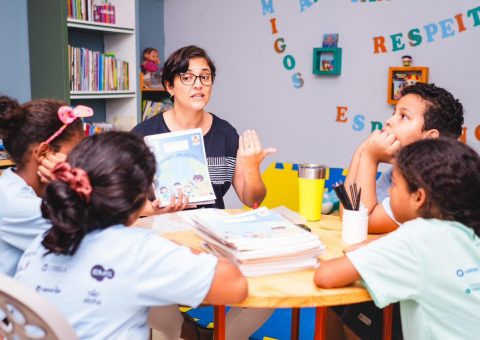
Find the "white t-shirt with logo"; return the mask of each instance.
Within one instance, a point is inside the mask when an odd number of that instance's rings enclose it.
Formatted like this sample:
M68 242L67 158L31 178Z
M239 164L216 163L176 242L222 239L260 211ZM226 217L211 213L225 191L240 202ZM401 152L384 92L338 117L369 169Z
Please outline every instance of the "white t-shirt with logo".
M218 258L209 254L194 254L186 247L179 246L146 229L136 228L128 228L122 225L117 225L106 229L92 232L86 235L75 255L71 256L49 254L45 256L46 250L41 244L41 237L37 238L26 251L19 262L15 278L24 283L43 295L55 304L66 317L81 339L146 339L148 335L148 328L146 324L149 307L167 305L176 303L195 307L203 301L211 286Z
M395 231L359 249L346 254L361 276L377 307L382 308L392 303L400 301L403 335L405 339L472 339L480 334L479 314L480 310L480 238L474 234L473 230L457 222L418 218L402 225Z
M0 177L0 272L13 277L18 261L25 250L37 236L50 228L51 224L43 218L40 210L41 200L30 186L19 176L14 172L14 168L6 169Z

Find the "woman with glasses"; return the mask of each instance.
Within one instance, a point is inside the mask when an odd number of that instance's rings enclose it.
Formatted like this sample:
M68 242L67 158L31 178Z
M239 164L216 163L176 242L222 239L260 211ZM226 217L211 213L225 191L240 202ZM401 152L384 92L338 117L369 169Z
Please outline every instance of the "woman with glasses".
M215 65L204 50L194 45L190 45L179 49L172 53L165 62L162 75L162 83L170 95L173 103L172 109L157 115L137 125L132 131L141 136L198 128L202 129L209 171L216 198L215 204L209 207L225 208L223 198L232 184L241 202L250 207L255 207L262 202L266 194L266 188L261 178L260 165L267 155L277 150L271 148L263 149L255 130L247 130L240 136L231 124L206 110L206 106L209 102L216 73ZM268 309L253 309L231 308L227 315L226 339L246 339L267 320L274 310ZM178 308L158 310L153 326L161 331L166 339L179 338L179 327L174 327L178 322ZM185 202L179 202L162 209L156 208L157 212L174 211L185 208Z
M210 98L215 77L215 66L205 51L199 47L191 45L179 49L171 54L164 64L162 76L162 83L171 96L173 108L161 114L157 115L137 125L132 132L142 136L196 128L202 129L210 176L216 197L216 201L213 207L225 209L223 198L232 184L242 204L254 207L262 202L266 194L266 189L261 178L260 164L267 155L276 151L272 148L263 149L255 130L246 130L240 138L234 127L228 122L205 110Z

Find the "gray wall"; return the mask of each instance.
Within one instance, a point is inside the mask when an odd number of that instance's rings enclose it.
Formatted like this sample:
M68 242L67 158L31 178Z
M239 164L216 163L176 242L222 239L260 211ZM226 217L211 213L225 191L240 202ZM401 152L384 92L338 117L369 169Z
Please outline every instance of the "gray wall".
M387 101L387 76L389 66L401 66L401 55L408 54L413 57L413 66L428 66L430 70L429 81L448 89L458 97L466 109L467 143L480 151L480 142L475 136L475 129L480 123L476 93L480 76L480 25L475 26L474 15L467 16L467 11L478 6L480 1L422 0L396 0L376 2L357 2L332 0L312 1L261 0L245 1L229 1L207 0L201 1L171 0L165 2L165 17L166 55L181 46L193 43L205 47L217 65L217 77L213 95L208 109L231 122L240 132L248 128L255 128L259 133L265 146L275 146L280 151L266 161L265 166L272 161L317 162L339 167L347 167L357 145L370 134L371 121L384 121L394 111ZM343 48L342 74L338 78L312 75L312 48L321 46L323 33L339 33L339 47ZM424 41L416 47L409 46L406 36L413 28L418 28ZM373 39L377 36L385 36L388 53L373 53ZM390 35L402 32L405 49L393 52ZM454 34L443 38L439 23L443 20L450 21ZM338 106L348 107L347 123L336 122ZM424 27L433 23L440 31L428 42ZM276 38L283 38L287 47L283 53L277 53L274 48ZM299 71L305 84L300 88L295 88L291 77ZM294 70L287 70L283 62L288 54L296 60ZM354 116L364 116L365 128L355 130ZM460 32L454 17L461 13L466 30ZM270 4L273 11L264 13L262 4ZM277 33L273 32L271 22L276 19ZM301 10L301 3L311 3L311 7Z
M0 0L0 44L1 48L0 57L0 93L11 96L17 99L21 102L31 100L29 57L28 35L27 12L27 0Z
M164 0L139 0L138 13L137 28L139 32L139 41L140 47L138 52L139 54L138 59L141 65L144 56L141 54L144 49L148 47L153 47L159 50L162 65L165 60L164 45L165 47L164 17Z

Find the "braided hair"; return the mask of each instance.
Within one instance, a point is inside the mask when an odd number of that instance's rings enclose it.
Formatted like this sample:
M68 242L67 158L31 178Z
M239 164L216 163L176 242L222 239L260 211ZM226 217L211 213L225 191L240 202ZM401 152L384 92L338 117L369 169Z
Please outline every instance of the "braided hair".
M401 149L396 159L396 166L406 181L410 192L414 192L421 187L426 191L426 201L420 212L420 216L426 218L436 218L444 220L457 221L473 229L476 234L480 237L480 157L473 149L457 140L449 138L441 138L437 139L425 139L408 145Z

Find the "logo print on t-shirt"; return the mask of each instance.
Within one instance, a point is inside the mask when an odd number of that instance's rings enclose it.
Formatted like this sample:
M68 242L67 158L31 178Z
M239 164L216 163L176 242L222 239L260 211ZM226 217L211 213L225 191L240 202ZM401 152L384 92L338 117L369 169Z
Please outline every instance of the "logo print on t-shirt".
M106 270L102 265L98 265L98 264L94 266L93 266L90 273L92 277L98 281L102 281L105 278L111 279L113 278L115 274L113 269L110 269Z

